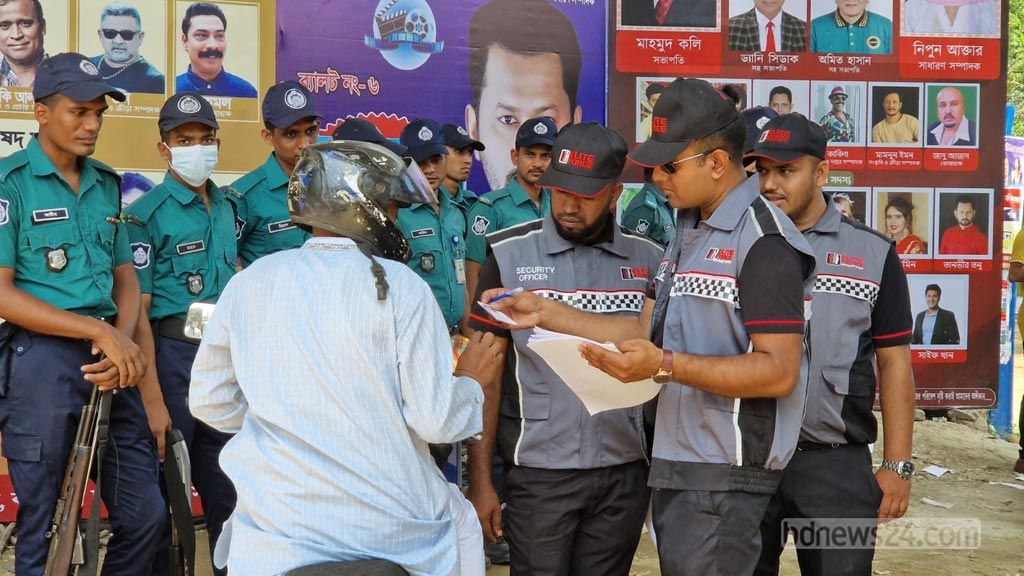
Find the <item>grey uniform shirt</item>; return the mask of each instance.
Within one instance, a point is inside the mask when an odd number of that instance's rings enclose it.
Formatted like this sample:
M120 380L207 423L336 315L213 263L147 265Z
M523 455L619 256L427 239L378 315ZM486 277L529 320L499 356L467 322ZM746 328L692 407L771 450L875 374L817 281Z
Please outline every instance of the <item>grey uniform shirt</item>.
M862 444L874 442L877 435L877 425L872 409L875 397L876 377L874 364L876 348L910 344L912 320L907 279L892 241L873 230L846 218L829 207L815 225L804 233L817 257L817 277L814 289L810 325L810 369L806 407L800 441L827 444Z
M501 329L475 304L469 326L511 339L504 372L497 437L499 453L505 461L516 465L548 469L593 469L637 461L646 458L642 421L642 408L611 410L590 416L579 399L542 359L526 346L531 330L506 331ZM605 238L591 246L573 243L558 235L552 216L544 217L487 236L492 252L481 273L476 302L484 290L501 286L512 288L518 286L585 311L604 314L639 315L644 305L650 275L657 266L663 251L658 245L644 238L625 233L610 220Z
M681 211L677 224L677 233L655 275L653 290L656 298L651 339L662 347L681 353L716 356L740 355L751 351L751 333L804 333L805 311L814 281L812 248L787 217L759 194L756 175L732 190L707 220L698 222L699 210ZM733 398L702 391L680 382L667 385L659 397L650 485L655 488L773 493L784 466L795 451L803 412L806 388L807 360L805 352L796 389L787 398Z

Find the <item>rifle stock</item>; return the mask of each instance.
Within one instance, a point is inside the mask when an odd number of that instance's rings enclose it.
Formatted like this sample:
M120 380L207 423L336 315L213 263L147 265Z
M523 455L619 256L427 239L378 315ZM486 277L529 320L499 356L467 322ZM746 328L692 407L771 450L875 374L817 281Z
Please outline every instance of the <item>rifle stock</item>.
M73 446L69 458L50 530L45 535L50 540L44 576L67 576L70 572L71 566L83 563L84 558L79 527L86 488L96 447L98 405L102 398L108 400L109 392L101 393L94 388L88 405L84 406Z

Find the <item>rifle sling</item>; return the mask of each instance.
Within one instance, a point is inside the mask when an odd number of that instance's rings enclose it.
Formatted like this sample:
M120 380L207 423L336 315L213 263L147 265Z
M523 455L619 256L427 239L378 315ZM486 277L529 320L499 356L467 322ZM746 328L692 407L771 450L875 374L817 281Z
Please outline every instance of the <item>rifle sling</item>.
M78 570L78 576L96 576L98 569L99 547L101 486L102 480L102 470L108 445L112 391L101 392L97 408L96 447L94 473L94 483L95 489L86 526L84 542L85 563Z

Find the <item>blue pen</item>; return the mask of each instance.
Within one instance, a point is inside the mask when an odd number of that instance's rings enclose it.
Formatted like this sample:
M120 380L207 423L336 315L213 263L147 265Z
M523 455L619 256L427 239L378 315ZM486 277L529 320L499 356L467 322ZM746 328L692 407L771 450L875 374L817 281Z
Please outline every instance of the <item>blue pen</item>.
M488 304L492 304L498 301L518 294L524 291L523 287L518 287L498 296L491 300Z

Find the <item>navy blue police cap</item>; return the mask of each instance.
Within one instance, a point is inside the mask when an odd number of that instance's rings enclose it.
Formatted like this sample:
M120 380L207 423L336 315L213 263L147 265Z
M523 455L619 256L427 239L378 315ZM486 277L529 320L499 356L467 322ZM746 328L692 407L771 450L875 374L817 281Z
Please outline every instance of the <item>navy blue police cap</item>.
M105 94L120 102L125 101L126 95L112 86L102 81L97 67L86 57L78 53L66 52L44 59L37 69L32 92L33 98L37 100L59 93L76 101L87 102Z
M407 125L401 132L400 143L408 148L407 155L413 158L418 164L435 155L447 155L448 153L441 125L431 119L417 119Z
M547 117L539 117L530 119L523 123L517 132L515 144L516 149L539 145L553 146L558 132L557 126L551 118Z
M315 105L312 94L301 84L295 81L285 81L272 86L267 90L262 105L262 112L264 120L272 126L278 128L286 128L300 120L311 117L322 118Z
M406 156L407 152L406 147L385 137L373 123L360 118L348 118L332 132L332 140L341 140L366 142L380 145L390 150L400 157Z
M196 92L179 92L168 99L161 108L159 116L158 125L161 132L168 132L182 125L193 122L202 124L215 129L220 129L215 113L211 104L200 94Z
M481 151L485 150L485 145L481 142L472 138L463 127L452 123L442 125L442 131L446 146L458 150L466 148L470 148L477 151Z

